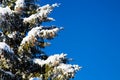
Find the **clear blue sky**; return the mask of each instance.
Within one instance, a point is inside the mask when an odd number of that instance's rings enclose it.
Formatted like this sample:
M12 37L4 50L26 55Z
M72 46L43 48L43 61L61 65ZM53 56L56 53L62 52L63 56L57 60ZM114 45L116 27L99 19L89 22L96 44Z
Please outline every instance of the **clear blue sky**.
M47 3L51 4L57 2L62 4L59 8L55 8L55 9L51 14L51 16L55 18L57 20L54 22L46 23L43 25L49 25L53 24L54 25L63 26L65 29L58 34L60 35L53 40L52 41L52 45L49 47L47 47L46 52L49 54L59 53L64 52L68 54L68 57L75 59L71 62L77 64L78 64L83 67L81 71L79 71L74 79L75 80L120 80L120 1L118 0L39 0L42 5Z

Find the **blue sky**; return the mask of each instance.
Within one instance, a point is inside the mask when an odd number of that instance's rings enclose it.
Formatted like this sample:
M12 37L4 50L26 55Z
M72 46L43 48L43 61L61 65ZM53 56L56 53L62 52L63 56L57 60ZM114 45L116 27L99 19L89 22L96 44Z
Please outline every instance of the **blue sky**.
M50 42L53 44L45 49L48 54L51 54L64 52L68 54L68 57L75 59L70 63L74 64L72 63L78 64L83 67L76 75L77 76L73 79L76 80L120 80L120 1L118 0L40 0L40 4L42 5L48 3L52 4L56 2L61 3L61 6L53 11L50 16L54 17L56 20L55 22L45 23L43 24L46 25L54 25L63 26L65 29L59 33L59 36L55 38L55 39Z

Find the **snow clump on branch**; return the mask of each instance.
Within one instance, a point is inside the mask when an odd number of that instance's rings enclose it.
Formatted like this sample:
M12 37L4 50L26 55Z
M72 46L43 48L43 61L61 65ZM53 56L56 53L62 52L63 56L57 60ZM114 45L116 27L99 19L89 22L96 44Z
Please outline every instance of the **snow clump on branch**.
M10 14L8 15L12 14L12 11L8 6L4 8L0 7L0 15L6 16L4 15L6 14Z
M15 7L15 11L19 11L21 9L22 10L25 6L25 0L18 0L14 3L16 3Z
M40 65L41 66L45 65L46 64L50 66L56 66L63 62L64 59L65 61L66 57L67 54L62 54L64 53L60 54L57 54L49 56L46 60L42 60L37 58L33 59L33 62Z
M10 47L10 46L3 42L0 42L0 54L2 54L4 50L5 51L8 53L9 53L13 54L14 52Z

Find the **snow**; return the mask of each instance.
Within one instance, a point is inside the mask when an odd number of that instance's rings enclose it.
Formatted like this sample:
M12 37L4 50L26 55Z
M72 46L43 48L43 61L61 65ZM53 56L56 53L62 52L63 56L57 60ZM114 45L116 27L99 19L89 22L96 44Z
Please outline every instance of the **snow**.
M62 73L67 76L71 78L74 77L76 71L77 71L82 67L80 67L77 65L65 64L61 64L58 66L57 67L58 70L62 70ZM56 70L56 69L55 68L55 70ZM61 74L60 73L60 75L61 75Z
M9 47L11 46L9 46L5 43L4 42L0 42L0 55L3 51L3 50L8 52L9 53L13 54L15 52Z
M50 29L46 30L48 29L43 30L45 29L41 30L41 31L39 35L37 36L40 36L44 38L54 38L59 30L61 29L59 28L52 28L54 29Z
M1 15L10 14L8 15L12 14L12 11L8 6L4 8L0 7L0 15Z
M62 61L62 60L66 59L66 55L68 54L61 53L63 54L58 54L52 55L47 58L46 62L48 65L55 66L61 63Z
M70 72L74 73L76 71L80 69L80 68L77 64L76 66L69 64L61 64L56 68L61 69L66 73Z
M15 8L19 8L17 7L22 8L23 8L25 4L24 0L18 0L14 3L16 3Z
M31 29L32 30L28 32L28 36L34 35L32 36L37 36L40 31L41 31L42 27L41 25L40 27L36 27Z
M29 31L27 36L23 38L22 43L21 41L21 45L26 43L27 41L29 44L30 41L34 42L32 41L36 40L36 37L42 28L41 26L39 27L37 27L33 28Z
M40 65L42 67L45 63L45 61L40 59L33 59L33 62Z
M41 66L43 66L45 64L52 66L55 66L63 62L61 61L64 60L67 54L65 54L61 53L63 54L58 54L52 55L47 58L47 60L42 60L37 58L33 59L33 62L40 65Z
M26 23L28 22L29 23L33 21L34 19L34 22L37 17L36 14L32 14L30 17L26 18L24 18L23 22Z

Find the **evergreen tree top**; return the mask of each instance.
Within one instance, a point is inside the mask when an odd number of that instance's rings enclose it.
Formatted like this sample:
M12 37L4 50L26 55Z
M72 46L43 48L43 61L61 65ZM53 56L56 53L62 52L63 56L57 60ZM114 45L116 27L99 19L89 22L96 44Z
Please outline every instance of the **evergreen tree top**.
M51 5L49 4L42 6L39 5L35 3L37 1L35 0L1 0L0 3L0 80L9 80L7 79L14 80L69 80L69 79L74 77L75 74L80 68L82 68L77 65L68 64L69 58L65 57L68 55L63 53L59 54L56 54L49 56L43 51L45 47L50 45L49 41L57 36L59 31L63 30L63 27L51 26L42 26L42 23L45 22L53 21L56 19L49 17L49 15L54 8L59 6L60 5L56 3Z

